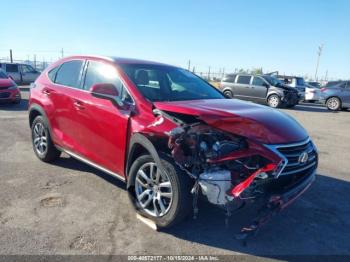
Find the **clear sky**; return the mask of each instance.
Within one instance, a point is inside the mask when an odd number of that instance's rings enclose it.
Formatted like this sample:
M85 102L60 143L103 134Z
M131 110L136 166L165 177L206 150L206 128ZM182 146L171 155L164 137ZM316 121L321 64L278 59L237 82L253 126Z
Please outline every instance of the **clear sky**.
M350 78L350 0L344 0L287 0L213 1L167 0L128 0L121 1L59 0L55 1L41 0L0 0L1 13L0 32L0 58L8 56L9 48L13 49L15 58L27 59L37 53L38 60L56 60L60 55L60 51L63 47L65 55L78 54L98 54L140 58L164 62L186 67L189 58L198 71L206 71L210 65L213 72L225 67L226 72L232 71L236 68L246 68L261 67L265 70L273 71L278 70L282 73L314 76L315 72L318 45L324 42L324 48L320 63L319 75L324 76L327 70L330 78Z

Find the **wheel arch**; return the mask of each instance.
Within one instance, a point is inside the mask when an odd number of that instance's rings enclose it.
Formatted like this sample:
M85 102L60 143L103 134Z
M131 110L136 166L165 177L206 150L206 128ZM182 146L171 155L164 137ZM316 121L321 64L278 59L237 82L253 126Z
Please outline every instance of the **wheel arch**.
M36 104L31 104L29 108L29 126L31 127L34 120L37 116L42 116L46 119L48 127L50 134L51 138L52 136L52 134L51 127L46 114L44 110L40 105Z
M129 175L129 171L133 162L139 157L145 154L150 154L158 166L162 169L163 169L161 161L157 150L155 146L147 136L139 133L134 133L130 140L129 147L129 149L127 153L127 158L125 170L126 179Z

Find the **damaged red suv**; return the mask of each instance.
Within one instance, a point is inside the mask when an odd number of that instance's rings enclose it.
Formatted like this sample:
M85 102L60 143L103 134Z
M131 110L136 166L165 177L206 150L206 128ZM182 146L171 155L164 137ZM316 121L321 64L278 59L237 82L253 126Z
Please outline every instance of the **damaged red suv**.
M197 213L197 198L203 197L213 204L222 207L228 214L248 203L261 199L272 212L281 210L304 192L314 180L318 161L317 151L304 128L288 115L274 109L234 99L226 99L222 93L197 76L186 70L173 66L152 62L131 59L87 56L74 56L56 62L43 72L32 87L29 104L29 121L32 132L32 140L34 151L38 158L46 162L54 161L63 152L111 175L126 182L131 201L138 213L153 220L159 228L169 227L180 221L192 212ZM257 227L256 222L251 228Z

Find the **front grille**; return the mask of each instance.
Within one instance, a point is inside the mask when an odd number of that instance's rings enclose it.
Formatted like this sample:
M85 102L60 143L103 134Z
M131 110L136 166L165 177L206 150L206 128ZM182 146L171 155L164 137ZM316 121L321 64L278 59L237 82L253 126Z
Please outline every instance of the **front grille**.
M7 93L0 93L0 98L9 98L11 94L6 92Z
M280 172L280 176L300 174L307 173L316 169L318 162L318 157L317 152L313 144L310 140L300 143L292 144L272 146L268 146L271 148L279 155L283 158L284 162L283 168ZM302 161L301 157L305 152L307 155L307 160Z
M2 86L4 87L0 87L0 90L4 90L10 88L12 86Z

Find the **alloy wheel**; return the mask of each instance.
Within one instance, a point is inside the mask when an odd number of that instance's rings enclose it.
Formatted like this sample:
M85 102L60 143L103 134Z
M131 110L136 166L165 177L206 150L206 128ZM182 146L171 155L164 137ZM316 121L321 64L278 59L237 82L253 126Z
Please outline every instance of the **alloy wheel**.
M48 147L47 142L47 136L45 128L43 124L39 122L40 123L36 123L33 129L33 142L35 149L36 150L38 154L43 155L46 153Z
M154 162L148 162L141 166L136 175L135 184L135 189L136 197L138 202L145 212L152 216L156 217L160 217L165 215L169 210L171 206L173 198L173 192L171 183L168 175L161 171Z
M339 99L338 99L334 97L332 98L331 98L327 101L327 105L329 109L334 110L338 110L340 105Z
M269 99L269 105L274 108L276 108L278 106L279 102L279 98L276 96L271 96Z

